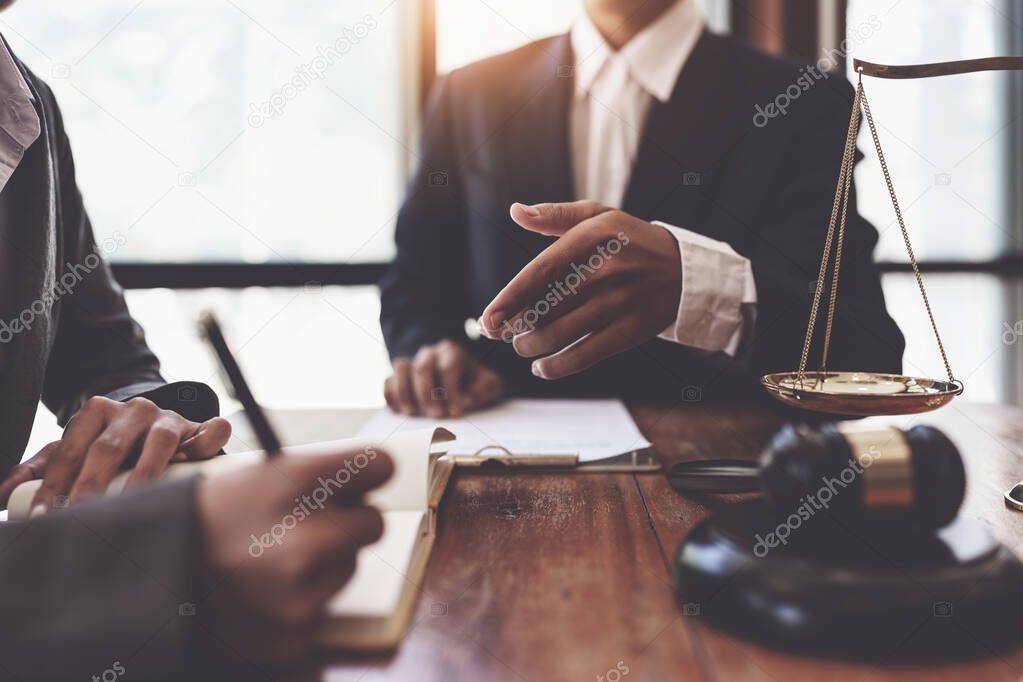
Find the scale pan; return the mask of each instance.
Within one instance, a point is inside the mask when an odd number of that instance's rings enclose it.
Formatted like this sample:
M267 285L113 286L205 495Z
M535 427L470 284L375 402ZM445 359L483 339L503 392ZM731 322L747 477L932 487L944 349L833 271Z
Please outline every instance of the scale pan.
M948 403L964 389L961 383L873 372L833 372L805 371L802 381L798 379L798 372L773 373L762 377L761 382L770 395L784 403L809 411L850 416L898 415L931 411Z

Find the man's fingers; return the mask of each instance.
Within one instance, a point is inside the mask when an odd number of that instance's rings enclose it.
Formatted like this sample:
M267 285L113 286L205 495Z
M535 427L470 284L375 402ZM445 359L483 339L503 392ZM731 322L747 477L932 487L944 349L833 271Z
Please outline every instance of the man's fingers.
M464 350L452 341L443 341L437 346L436 370L442 391L438 394L435 389L433 397L447 417L459 417L461 412L462 394L461 383L469 358Z
M281 502L289 509L294 506L294 498L309 494L315 500L317 495L329 499L357 499L367 491L378 486L391 476L395 466L389 455L382 449L374 446L340 452L330 452L278 458L272 461L273 467L290 483Z
M207 459L216 456L227 443L230 438L232 430L230 423L225 419L218 416L200 424L190 434L186 434L185 438L178 449L191 459Z
M389 409L397 413L402 412L402 408L397 399L396 390L396 382L395 377L393 374L385 380L384 387L384 393L385 401Z
M354 554L362 547L373 543L380 539L383 533L384 525L382 514L376 508L369 506L337 507L322 510L325 515L313 514L312 517L325 523L324 531L330 539L327 555L335 561Z
M51 452L41 486L34 496L31 507L33 512L40 506L47 509L53 507L57 498L65 496L81 467L87 448L103 431L106 425L109 406L115 402L97 398L89 401L75 414L66 427L62 438Z
M11 493L21 484L28 481L43 478L49 458L55 452L59 451L61 445L60 441L54 441L43 447L38 453L28 460L15 466L10 472L7 477L0 485L0 509L6 508Z
M395 358L392 364L393 373L385 382L385 398L389 407L395 412L410 416L416 414L415 398L414 400L411 372L412 361L408 358Z
M73 503L103 493L127 457L143 438L156 419L160 412L159 408L151 402L140 399L129 401L129 410L121 411L112 419L103 432L88 447L80 471L75 478L74 485L70 487L69 500Z
M375 542L382 536L384 524L381 513L373 507L343 507L330 506L312 511L298 530L304 536L298 539L298 547L291 546L287 549L295 554L304 553L311 558L305 580L315 592L311 595L315 604L328 599L349 580L355 569L358 552L364 547ZM285 538L286 543L291 539Z
M0 486L0 509L6 509L10 494L20 485L26 482L37 478L28 467L23 464L20 464L14 467Z
M498 374L488 369L480 369L475 374L463 396L462 408L467 411L483 408L498 400L504 392L503 382Z
M432 347L423 347L418 352L414 360L411 372L414 393L420 412L434 418L440 418L444 415L439 405L434 399L434 389L437 385L436 362L436 350Z
M138 462L130 474L126 483L126 488L134 486L146 481L154 479L167 467L172 458L178 450L183 436L190 427L190 423L180 418L176 419L166 416L160 418L153 424L145 438Z
M577 224L611 209L597 202L589 201L578 201L561 203L543 203L530 206L519 203L512 203L510 210L510 214L513 220L525 229L545 235L552 236L560 236Z
M514 337L513 346L517 354L523 357L532 357L556 353L590 333L603 328L617 317L620 313L616 306L610 305L605 298L595 297L584 305L569 312L551 323Z
M394 398L397 406L396 410L410 416L417 413L413 388L412 371L412 360L408 358L396 358L393 363L393 376Z
M629 332L628 325L621 323L606 327L583 338L555 354L533 362L533 373L544 379L557 379L580 372L607 358L634 347L643 341L643 337Z
M542 302L536 302L525 309L517 312L501 324L499 339L507 343L513 342L518 336L549 325L574 310L584 305L596 295L599 285L583 290L577 288L571 289L565 288L563 293L556 287L550 289L551 296L543 298Z
M540 253L518 273L498 294L485 309L480 319L482 332L490 338L500 339L510 334L520 333L512 327L509 331L508 321L531 309L535 309L540 318L550 311L551 306L547 298L548 292L558 291L563 297L562 288L572 296L577 295L585 281L578 273L573 280L574 286L569 289L566 279L574 262L578 259L575 252L577 248L573 240L566 238L556 242Z

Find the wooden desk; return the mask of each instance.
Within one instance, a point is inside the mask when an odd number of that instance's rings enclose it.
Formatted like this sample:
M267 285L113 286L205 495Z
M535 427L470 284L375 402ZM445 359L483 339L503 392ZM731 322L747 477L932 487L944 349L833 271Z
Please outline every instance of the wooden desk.
M516 475L459 472L443 503L438 541L434 549L413 626L400 650L393 657L356 660L329 659L297 680L405 680L618 680L613 670L620 664L630 671L622 680L829 680L1019 680L1023 674L1023 649L968 664L870 667L856 662L792 656L729 636L706 625L698 615L684 617L673 601L669 568L674 551L688 530L711 509L729 502L724 497L684 498L672 491L662 475L592 474ZM934 414L885 420L903 426L926 422L943 428L959 446L967 459L968 493L963 513L982 519L1002 541L1023 554L1023 514L1011 512L1003 506L1002 493L1023 476L1023 411L1001 406L955 403ZM782 423L780 417L757 410L729 410L689 404L677 407L633 409L641 430L655 443L666 464L685 459L754 455Z

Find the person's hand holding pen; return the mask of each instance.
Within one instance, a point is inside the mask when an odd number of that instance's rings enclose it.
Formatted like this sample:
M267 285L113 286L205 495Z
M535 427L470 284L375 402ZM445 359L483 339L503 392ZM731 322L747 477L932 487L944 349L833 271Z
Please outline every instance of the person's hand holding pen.
M202 531L204 588L213 606L204 616L230 655L270 662L290 660L313 649L326 602L354 573L358 549L379 539L384 528L380 512L364 504L362 495L390 478L394 464L388 455L372 448L289 457L282 456L281 443L264 411L255 399L214 315L205 312L200 319L200 331L213 349L231 393L242 403L246 416L267 458L263 465L199 483L197 506ZM324 487L324 478L337 478L340 471L355 472L340 489L326 488L331 498L326 504L316 503L315 489Z
M316 646L316 629L323 618L326 602L352 577L359 549L382 536L382 514L362 501L364 493L386 481L394 470L391 458L381 450L359 450L274 458L260 465L199 482L196 501L201 539L201 581L207 603L201 604L198 614L229 656L258 661L281 662L301 656ZM318 506L314 492L325 479L336 478L339 471L356 471L344 486L327 487L330 499Z

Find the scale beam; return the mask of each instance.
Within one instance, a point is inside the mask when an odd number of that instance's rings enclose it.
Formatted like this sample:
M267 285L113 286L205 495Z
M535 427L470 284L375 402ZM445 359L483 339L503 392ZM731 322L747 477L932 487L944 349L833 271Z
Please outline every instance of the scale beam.
M904 79L927 78L985 71L1023 70L1023 56L1002 56L954 61L906 65L890 65L873 63L859 59L853 59L854 70L863 75L891 79Z

